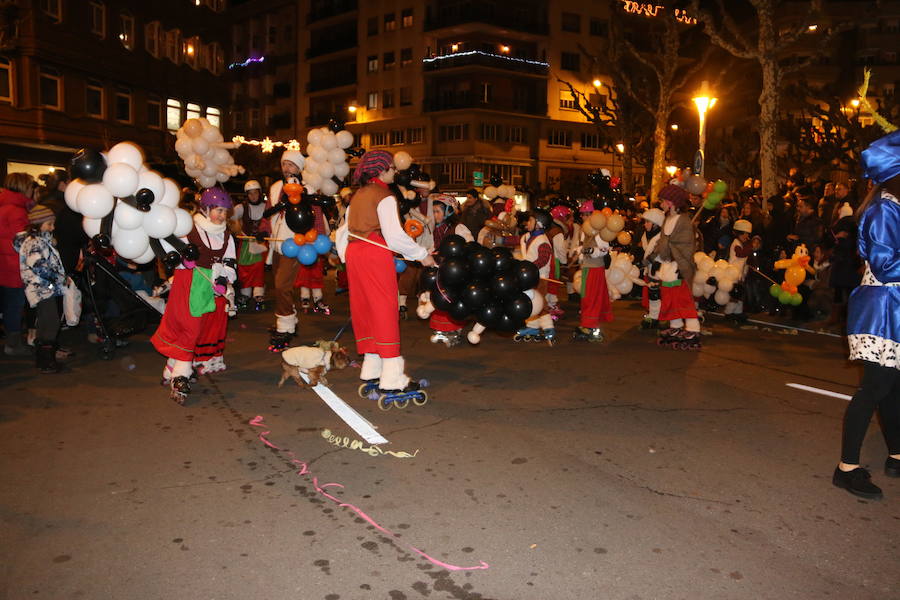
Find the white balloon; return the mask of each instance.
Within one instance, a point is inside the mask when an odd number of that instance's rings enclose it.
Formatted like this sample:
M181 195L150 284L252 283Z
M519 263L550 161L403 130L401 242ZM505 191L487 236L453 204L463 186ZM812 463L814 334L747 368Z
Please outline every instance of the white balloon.
M98 234L99 234L101 226L101 219L95 218L91 218L85 217L82 221L82 225L84 230L88 237L92 238Z
M316 173L308 173L303 179L304 184L314 189L318 189L320 184L322 180L321 176Z
M215 176L216 180L220 183L224 183L228 181L230 177L230 175L226 172L224 172L220 170Z
M730 294L723 290L718 290L715 294L714 298L717 304L722 305L726 305L730 300Z
M195 138L201 135L203 131L203 125L199 118L192 118L185 121L182 127L186 134L191 138Z
M223 164L228 164L230 155L226 149L220 148L216 148L214 159L216 163Z
M695 297L699 297L704 295L704 284L695 282L692 287L692 295Z
M174 231L174 235L178 237L184 237L193 229L193 220L191 214L187 211L178 207L174 211L176 219L176 225Z
M90 184L84 186L78 193L77 200L78 212L87 217L95 219L99 219L103 217L113 210L115 201L109 190L102 184Z
M623 295L629 294L632 290L634 285L633 281L629 279L625 279L617 288L619 292Z
M192 142L189 138L185 136L178 139L175 144L175 150L182 158L186 158L188 156L193 153L193 147Z
M308 132L307 140L310 145L319 145L322 135L322 131L318 129L313 129Z
M103 184L110 193L117 197L127 197L132 195L137 191L138 187L139 177L136 169L126 163L118 162L109 166L104 173L103 178Z
M339 164L346 161L346 154L340 147L331 149L328 153L328 161L333 164Z
M333 195L337 193L338 187L336 183L329 179L323 181L320 186L320 193L327 195Z
M219 169L217 164L213 162L208 162L202 170L203 175L210 176L208 177L213 177L217 174Z
M394 154L394 164L398 170L404 170L408 169L412 162L412 158L406 151L401 151Z
M618 286L625 278L625 274L621 270L617 269L611 269L606 272L608 282L614 286Z
M178 206L180 199L180 190L177 184L171 179L167 178L163 180L164 188L164 192L162 198L157 200L160 204L174 208Z
M319 145L311 145L307 148L308 152L307 166L310 160L317 163L327 161L328 157L328 151Z
M316 172L318 168L318 161L317 161L311 157L305 161L305 165L302 170L308 172Z
M334 175L339 178L343 178L347 176L350 172L350 168L349 163L343 162L334 165Z
M154 238L164 238L173 234L177 224L177 218L172 208L158 204L154 204L149 212L144 214L143 223L143 228L147 235Z
M217 148L212 147L210 146L203 155L207 162L214 161L217 149Z
M154 202L160 201L165 191L165 189L162 177L156 171L148 170L139 174L138 181L138 190L143 189L148 189L154 194Z
M64 193L65 202L70 209L77 212L78 211L77 204L77 196L79 191L85 186L85 182L81 179L75 179L68 184Z
M218 129L211 125L207 123L202 132L202 137L208 141L208 142L213 143L221 141L221 135Z
M192 145L193 149L197 154L204 155L210 150L209 143L206 139L201 137L197 137L192 140Z
M523 292L528 296L532 303L531 317L537 316L542 310L544 306L544 298L542 294L535 289L531 289Z
M334 174L334 168L332 164L328 162L323 162L318 165L317 173L325 180L329 180Z
M490 186L485 187L483 191L484 195L487 199L492 200L498 196L498 190L496 187L488 185Z
M112 241L113 247L119 255L121 257L128 260L133 260L143 255L149 247L149 236L141 229L133 230L120 230L113 232Z
M121 163L125 163L130 166L136 171L140 169L144 161L143 153L139 147L133 143L129 142L120 142L114 146L109 150L108 161L110 164Z
M154 260L155 260L156 256L152 248L148 247L148 248L142 255L135 259L133 259L135 263L140 264L146 264Z
M730 265L726 270L726 276L730 279L735 281L740 279L740 271L736 265Z
M719 290L724 292L729 293L733 290L734 286L734 281L729 279L724 279L720 281L718 286Z
M346 130L341 130L336 135L336 141L339 148L344 149L348 148L352 146L354 141L354 138L352 133Z
M124 202L119 201L115 207L114 222L120 229L129 230L140 228L143 225L144 213L130 206Z
M202 188L206 188L213 187L216 183L216 178L204 175L200 175L197 179Z
M320 140L319 145L326 150L330 150L337 147L337 141L334 133L330 131L326 131Z

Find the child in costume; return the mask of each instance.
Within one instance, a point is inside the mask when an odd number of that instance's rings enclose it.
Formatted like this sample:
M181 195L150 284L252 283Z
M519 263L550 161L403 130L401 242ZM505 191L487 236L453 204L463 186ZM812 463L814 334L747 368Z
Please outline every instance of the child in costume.
M313 312L330 316L330 307L324 301L323 296L325 265L327 260L325 256L319 256L314 264L308 265L300 264L294 283L294 287L300 290L301 309L304 313ZM319 235L330 236L330 227L321 207L313 204L312 209L314 220L313 230Z
M360 376L365 384L376 386L380 394L395 393L403 394L419 390L419 384L411 381L404 371L404 360L400 353L400 337L397 277L392 250L407 259L420 261L425 266L433 266L434 262L426 249L419 245L406 234L400 222L396 198L391 193L388 186L393 180L395 172L392 155L384 151L372 150L364 154L354 172L354 180L363 186L354 195L347 210L345 223L336 233L336 243L340 257L347 265L351 315L358 352L364 355Z
M433 246L434 216L428 197L435 184L427 174L413 169L408 188L395 183L391 186L399 205L401 220L404 224L404 230L421 246L430 251ZM405 321L408 316L407 300L409 296L418 297L422 267L417 261L405 261L406 269L398 276L399 302L399 317Z
M744 219L738 219L733 226L734 238L729 248L728 262L738 268L740 275L735 282L735 289L731 290L729 302L723 307L726 320L732 320L737 323L743 323L747 321L747 317L744 313L743 290L743 283L748 270L747 261L753 250L751 242L752 228L752 223Z
M196 247L199 255L196 261L185 261L175 269L169 299L161 323L151 339L155 349L168 358L163 373L163 383L171 386L171 399L183 405L190 391L190 379L194 369L202 375L225 370L226 366L223 358L228 318L226 313L230 286L236 279L236 254L235 241L226 226L228 212L232 207L232 200L222 188L208 188L203 191L200 200L200 211L193 216L194 227L183 240Z
M238 277L241 287L238 303L242 306L246 306L253 302L253 310L260 311L264 309L265 282L265 261L268 250L265 239L271 230L268 220L262 216L267 207L260 183L255 180L248 180L244 186L246 200L235 207L232 219L243 236L248 236L255 239L242 239L238 245Z
M433 251L438 250L445 237L454 234L460 236L467 242L475 241L472 234L464 224L458 222L459 208L458 201L452 195L437 193L429 196L432 205L435 226L433 233ZM454 319L447 312L435 309L429 317L429 326L433 333L430 339L432 343L443 342L448 348L460 344L463 338L462 333L465 322Z
M558 205L550 209L550 214L553 219L553 223L547 232L547 236L551 242L554 255L549 277L558 281L563 279L563 266L568 265L568 258L570 242L573 232L574 217L571 207ZM548 282L546 300L550 314L555 318L561 317L565 313L558 305L560 295L565 293L565 285L553 282Z
M644 222L644 230L640 239L640 246L643 258L643 268L644 280L648 284L642 288L642 305L647 312L643 317L641 325L643 329L658 329L661 299L660 285L658 280L649 276L652 262L648 258L654 251L659 240L665 217L664 212L656 207L645 211L641 216Z
M659 320L670 322L670 327L660 333L660 342L682 348L699 348L701 344L699 319L689 282L693 281L695 270L693 255L695 251L695 238L693 226L688 212L690 208L690 197L687 191L676 185L668 184L659 193L661 205L666 215L659 241L649 257L652 261L651 272L655 274L663 262L671 261L677 264L677 278L661 282L661 302Z
M546 297L546 280L549 276L553 259L553 246L545 233L552 224L552 218L549 212L543 209L533 209L525 224L526 233L520 238L520 248L522 259L532 262L537 266L542 279L537 290ZM517 331L513 341L546 341L551 345L556 341L555 325L551 315L544 306L544 310L526 322L524 327Z
M604 336L600 324L613 321L612 305L607 284L606 271L610 263L610 244L602 239L598 231L590 236L581 230L582 242L578 253L580 257L581 269L580 304L580 323L574 334L574 341L603 342Z

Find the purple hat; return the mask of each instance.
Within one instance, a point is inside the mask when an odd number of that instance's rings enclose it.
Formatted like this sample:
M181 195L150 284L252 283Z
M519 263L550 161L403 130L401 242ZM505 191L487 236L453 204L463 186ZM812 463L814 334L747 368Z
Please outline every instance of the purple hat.
M219 187L211 187L203 190L201 194L200 203L201 206L206 208L217 207L228 209L233 208L233 203L228 193L223 189Z

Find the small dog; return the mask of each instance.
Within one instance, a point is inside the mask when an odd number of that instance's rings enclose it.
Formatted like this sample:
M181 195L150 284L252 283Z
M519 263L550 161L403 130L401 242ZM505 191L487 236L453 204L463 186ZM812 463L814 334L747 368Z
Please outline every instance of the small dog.
M287 378L293 378L300 387L308 386L300 376L301 372L309 377L309 387L313 387L319 383L327 386L328 384L325 374L332 369L340 370L346 368L350 362L347 351L336 342L328 341L319 341L315 346L300 346L290 348L281 353L282 361L282 374L277 387L282 387Z

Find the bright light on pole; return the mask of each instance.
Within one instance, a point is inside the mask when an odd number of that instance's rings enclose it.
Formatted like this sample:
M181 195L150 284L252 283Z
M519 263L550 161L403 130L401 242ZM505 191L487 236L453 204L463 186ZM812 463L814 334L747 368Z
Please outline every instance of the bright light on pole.
M680 125L673 123L670 127L672 131L678 131Z
M666 171L670 178L672 177L676 174L678 167L674 165L668 165L670 166L666 166Z
M699 150L702 161L699 175L703 176L705 168L705 153L706 131L706 113L717 103L717 98L713 97L708 87L708 83L704 80L699 91L693 99L698 111L699 119Z
M602 81L598 78L594 78L592 83L595 88L600 88L602 85Z

